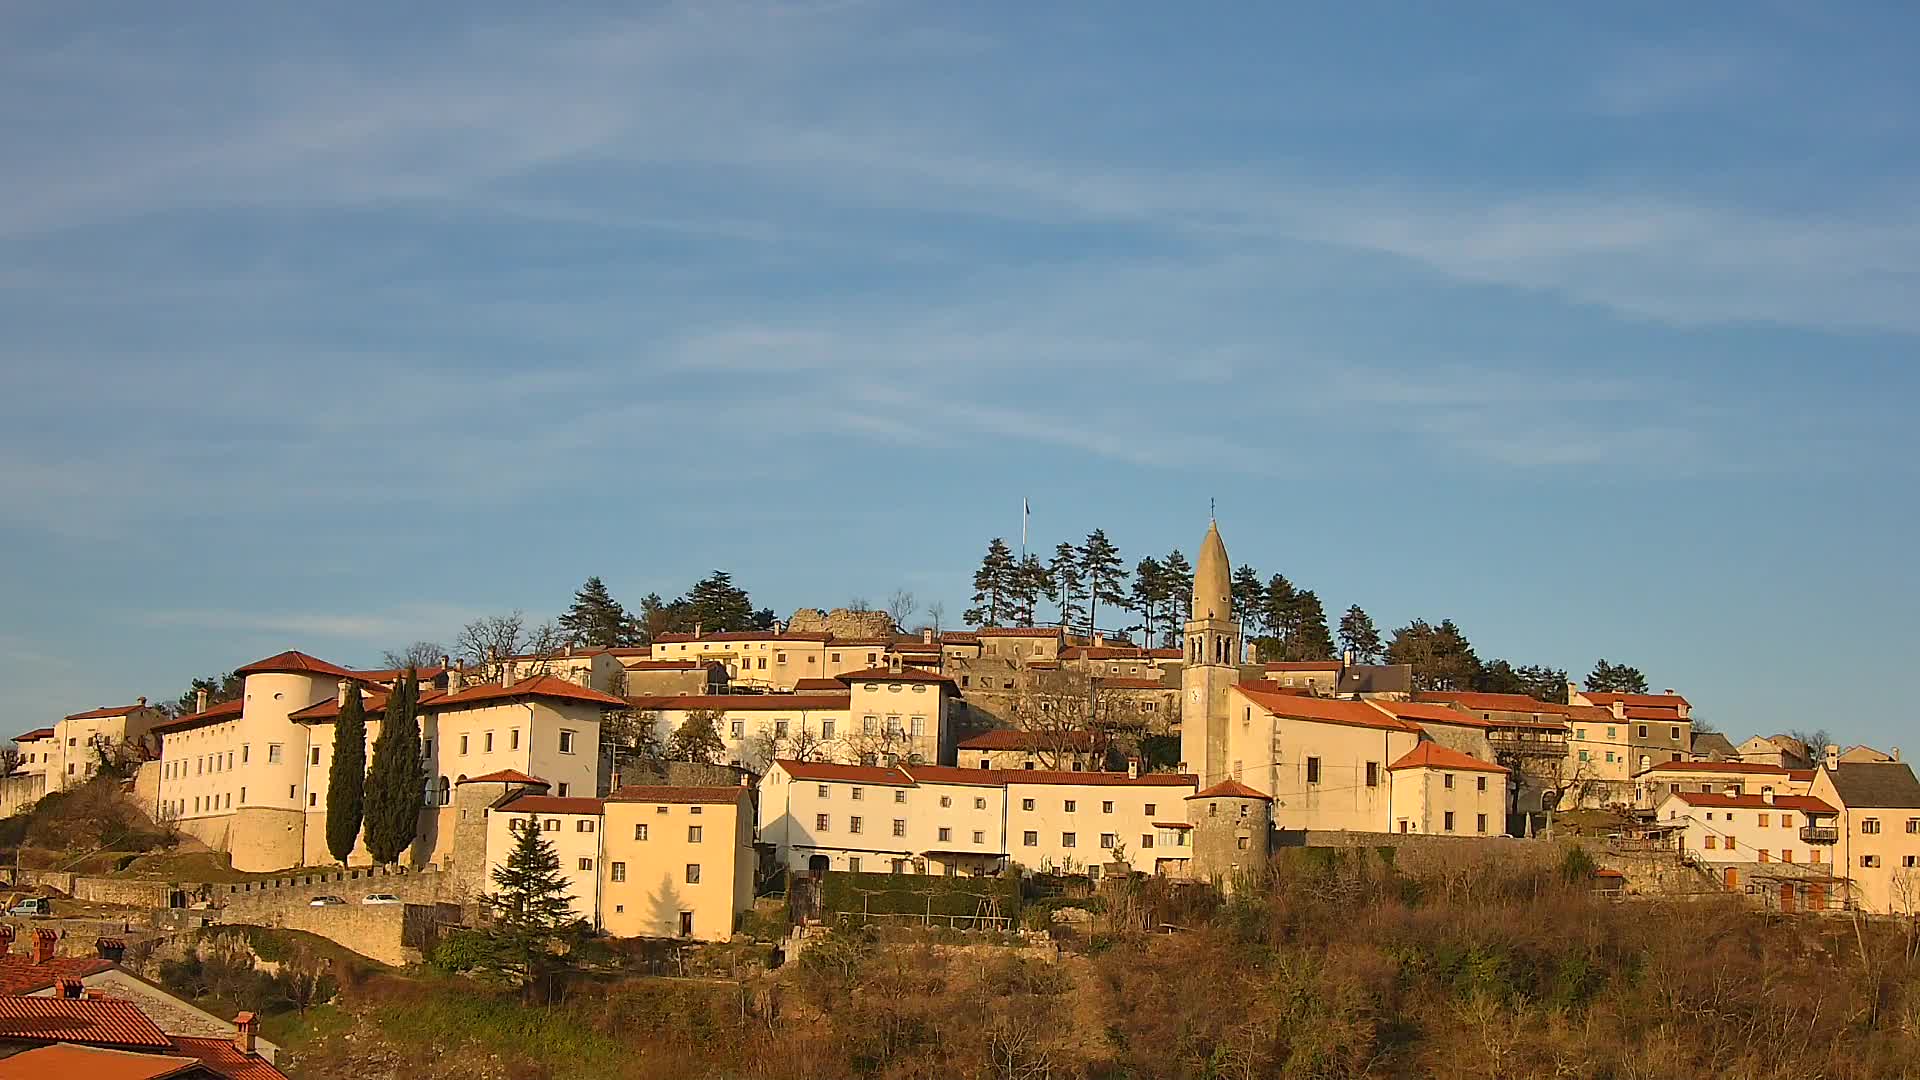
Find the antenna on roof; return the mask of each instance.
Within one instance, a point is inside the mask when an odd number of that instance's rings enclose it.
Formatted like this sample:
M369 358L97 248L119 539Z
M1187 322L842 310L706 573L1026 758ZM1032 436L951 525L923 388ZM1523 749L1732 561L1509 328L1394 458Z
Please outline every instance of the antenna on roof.
M1215 499L1212 497L1209 498L1209 514L1210 522L1216 520L1215 505Z

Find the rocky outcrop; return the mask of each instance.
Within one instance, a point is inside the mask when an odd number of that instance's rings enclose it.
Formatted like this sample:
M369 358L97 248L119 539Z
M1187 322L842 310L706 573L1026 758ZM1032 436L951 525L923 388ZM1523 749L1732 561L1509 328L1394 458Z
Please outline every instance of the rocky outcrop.
M885 611L854 611L842 608L837 608L825 613L819 609L797 609L787 624L787 631L798 633L829 633L839 638L868 639L890 637L894 632L892 620Z

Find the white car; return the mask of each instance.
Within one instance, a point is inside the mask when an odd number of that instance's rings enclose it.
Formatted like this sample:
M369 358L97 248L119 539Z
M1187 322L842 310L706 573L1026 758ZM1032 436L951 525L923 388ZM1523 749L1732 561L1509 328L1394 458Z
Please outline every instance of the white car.
M404 902L393 894L369 894L361 901L365 905L399 905Z
M347 901L342 897L327 895L315 896L310 902L310 907L319 907L345 905Z

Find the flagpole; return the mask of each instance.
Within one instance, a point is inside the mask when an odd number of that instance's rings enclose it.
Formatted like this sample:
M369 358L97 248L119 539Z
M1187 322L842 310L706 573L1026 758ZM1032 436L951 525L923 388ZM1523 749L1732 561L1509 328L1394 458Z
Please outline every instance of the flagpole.
M1023 496L1021 546L1021 559L1023 563L1026 556L1028 540L1028 520L1030 513L1030 507L1027 499Z

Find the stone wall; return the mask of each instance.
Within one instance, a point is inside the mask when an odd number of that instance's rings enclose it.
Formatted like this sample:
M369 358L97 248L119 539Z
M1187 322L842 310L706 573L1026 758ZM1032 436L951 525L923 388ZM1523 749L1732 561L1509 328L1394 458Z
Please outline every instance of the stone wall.
M44 774L29 774L0 778L0 817L10 816L23 810L42 797L46 791L46 778Z
M228 920L234 922L313 933L378 962L399 966L419 962L421 951L402 944L409 905L365 905L355 902L344 905L322 907L290 906L250 918Z
M375 893L392 894L409 903L433 903L442 899L443 875L433 870L409 872L389 867L352 868L342 869L337 867L242 883L221 883L211 886L214 905L222 909L222 922L257 922L261 917L295 909L305 910L315 896L339 896L349 901L346 907L360 907L363 896Z
M891 637L895 630L891 618L885 611L858 612L837 608L825 613L819 609L797 609L786 625L789 633L829 633L839 638L872 639Z

